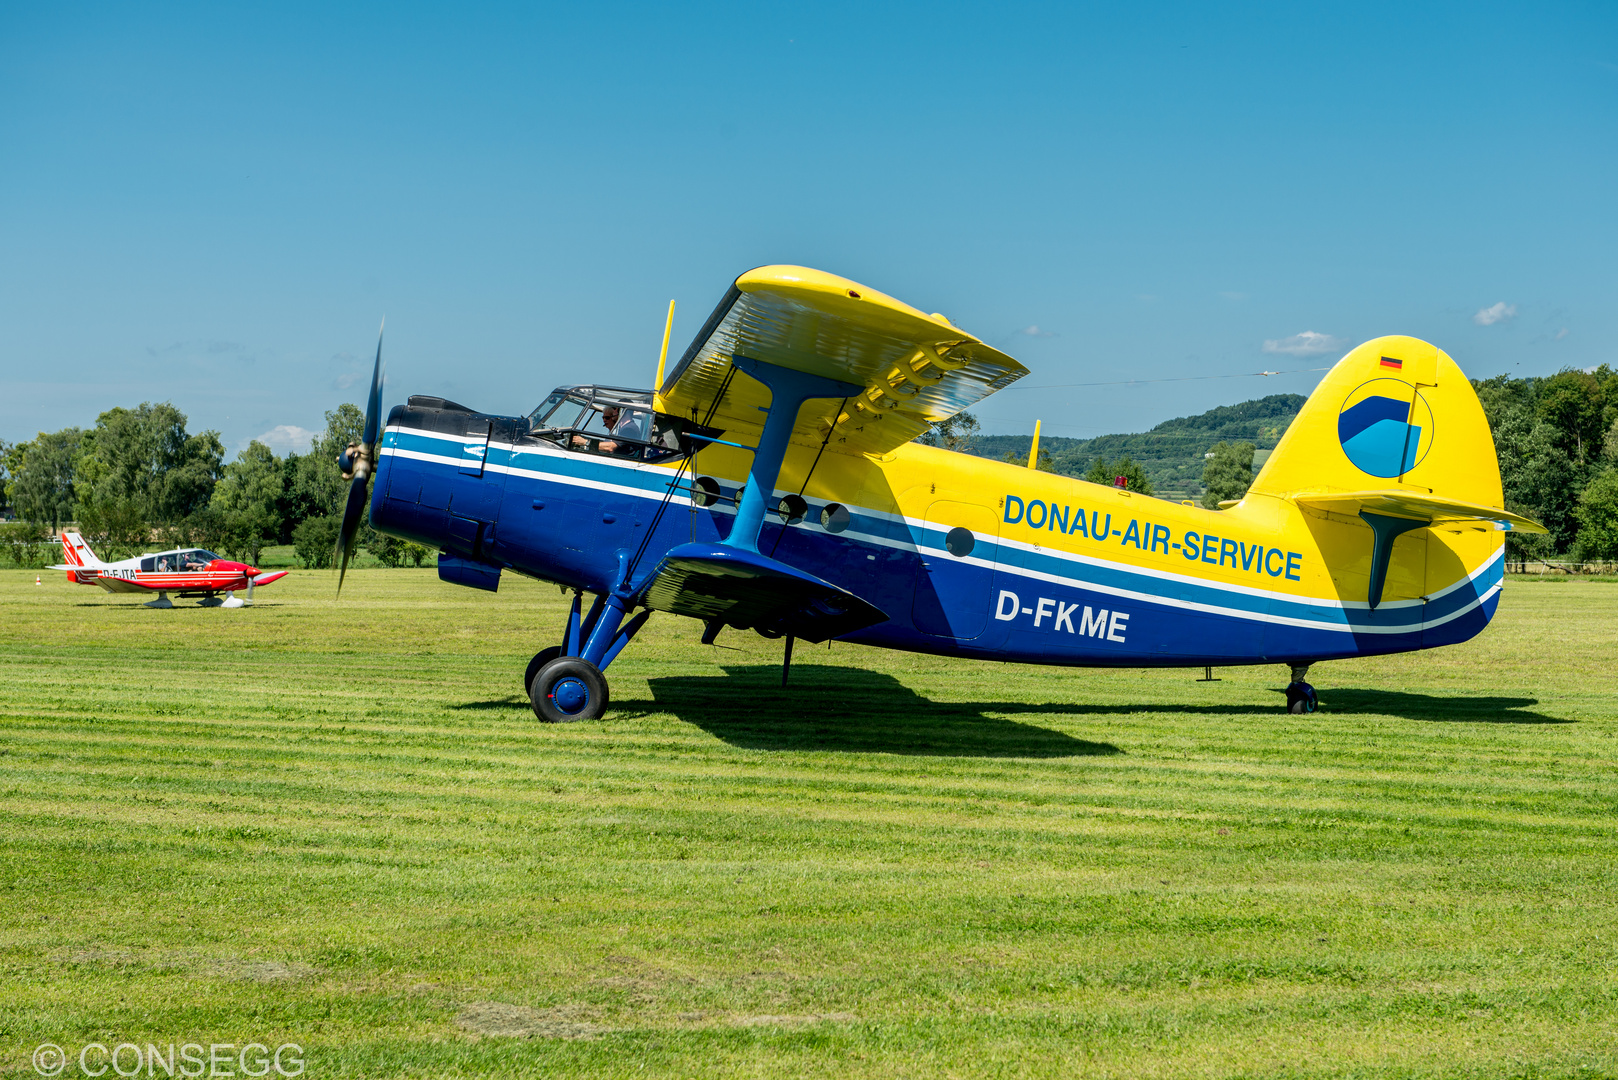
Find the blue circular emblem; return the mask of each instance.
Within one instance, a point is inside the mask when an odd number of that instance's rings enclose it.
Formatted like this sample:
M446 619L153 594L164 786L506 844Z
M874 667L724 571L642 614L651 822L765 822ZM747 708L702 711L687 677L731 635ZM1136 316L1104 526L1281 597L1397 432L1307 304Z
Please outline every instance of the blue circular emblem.
M1409 472L1421 463L1431 448L1434 435L1431 408L1415 386L1400 379L1381 378L1368 381L1355 389L1343 402L1338 419L1338 437L1345 455L1361 471L1380 478L1395 478Z

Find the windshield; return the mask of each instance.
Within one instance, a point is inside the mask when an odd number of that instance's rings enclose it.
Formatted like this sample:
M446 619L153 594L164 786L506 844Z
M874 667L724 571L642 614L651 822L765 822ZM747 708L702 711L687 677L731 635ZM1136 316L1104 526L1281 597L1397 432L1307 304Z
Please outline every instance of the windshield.
M561 391L555 391L529 416L531 430L537 430L548 427L573 427L587 407L585 402L578 400L571 400L567 394Z

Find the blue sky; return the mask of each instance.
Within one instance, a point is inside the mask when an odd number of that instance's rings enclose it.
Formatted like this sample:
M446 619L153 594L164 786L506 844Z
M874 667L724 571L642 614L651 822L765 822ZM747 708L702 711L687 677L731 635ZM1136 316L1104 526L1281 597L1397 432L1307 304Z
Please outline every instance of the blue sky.
M735 274L757 264L793 261L841 273L950 319L1023 360L1035 374L980 406L985 430L1083 436L1130 429L1265 393L1306 391L1345 347L1381 333L1414 333L1448 350L1471 375L1539 374L1618 359L1618 9L1611 4L1093 5L279 5L26 5L5 0L0 26L0 439L82 424L112 405L169 399L236 449L269 432L281 451L339 402L360 399L379 320L388 317L389 403L413 392L442 394L487 411L524 412L560 382L651 383L666 301L678 299L673 351L684 346ZM1232 374L1270 369L1295 375L1040 390L1056 384Z

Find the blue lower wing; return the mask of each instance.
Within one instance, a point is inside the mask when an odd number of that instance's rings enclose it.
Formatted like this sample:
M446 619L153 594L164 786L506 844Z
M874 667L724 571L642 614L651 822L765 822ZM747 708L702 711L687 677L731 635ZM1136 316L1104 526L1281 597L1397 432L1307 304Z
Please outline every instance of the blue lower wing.
M792 635L815 643L887 621L887 614L850 592L820 578L762 554L711 543L690 543L671 548L640 592L640 602L649 608L734 626Z

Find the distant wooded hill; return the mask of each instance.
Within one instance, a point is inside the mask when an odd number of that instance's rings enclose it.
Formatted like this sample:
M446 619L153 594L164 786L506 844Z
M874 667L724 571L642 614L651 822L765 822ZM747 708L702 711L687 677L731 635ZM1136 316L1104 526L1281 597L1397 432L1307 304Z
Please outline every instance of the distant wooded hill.
M1041 448L1049 453L1055 472L1082 477L1100 457L1113 461L1126 454L1144 467L1158 497L1199 500L1204 490L1201 480L1206 454L1217 442L1244 440L1256 445L1255 467L1267 457L1307 399L1300 394L1277 394L1228 406L1218 407L1198 415L1168 420L1143 433L1106 435L1090 439L1041 436ZM975 455L999 459L1012 452L1025 462L1031 443L1031 433L1020 435L982 435L973 437L964 449Z

